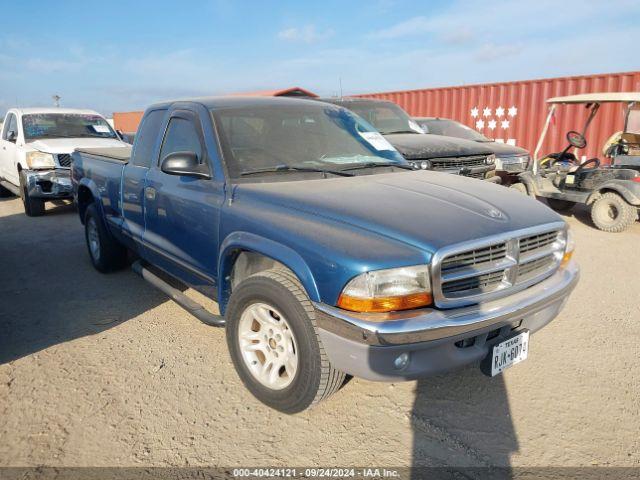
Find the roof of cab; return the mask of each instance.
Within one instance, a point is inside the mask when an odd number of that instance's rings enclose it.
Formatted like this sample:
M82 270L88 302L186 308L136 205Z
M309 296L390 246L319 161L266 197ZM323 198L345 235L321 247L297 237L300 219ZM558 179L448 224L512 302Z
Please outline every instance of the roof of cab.
M373 98L359 97L325 97L323 98L317 98L316 100L329 103L341 105L345 105L351 103L358 103L362 104L367 103L394 103L394 102L387 100Z
M149 109L166 108L172 105L180 103L195 103L200 104L209 109L236 108L287 105L318 105L318 101L296 97L267 97L245 96L221 96L217 97L201 97L180 99L169 101L161 102L150 106Z

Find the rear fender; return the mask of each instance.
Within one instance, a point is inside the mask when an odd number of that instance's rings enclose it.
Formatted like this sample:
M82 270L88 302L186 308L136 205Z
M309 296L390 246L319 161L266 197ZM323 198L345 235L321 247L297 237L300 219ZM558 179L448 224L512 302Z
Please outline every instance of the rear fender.
M305 289L307 294L312 301L320 302L320 297L315 280L305 260L294 250L284 245L263 237L247 232L234 232L227 237L221 245L218 263L219 280L218 289L218 301L221 314L224 314L231 292L231 274L235 260L242 251L254 252L270 258L282 264L291 270L298 278Z
M74 200L77 206L81 222L84 224L84 212L86 211L86 207L92 202L96 204L102 218L104 219L104 214L101 203L98 188L94 181L86 177L82 177L74 188ZM91 196L90 200L81 195L83 191L89 191Z
M588 198L586 203L590 204L597 200L604 192L611 191L617 193L625 199L630 204L636 206L640 206L640 183L629 180L609 180L599 187L598 191L591 194Z

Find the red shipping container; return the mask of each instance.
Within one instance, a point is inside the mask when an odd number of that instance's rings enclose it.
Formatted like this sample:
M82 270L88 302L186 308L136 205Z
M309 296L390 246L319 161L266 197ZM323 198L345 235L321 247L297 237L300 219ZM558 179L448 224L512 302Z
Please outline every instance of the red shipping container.
M398 104L413 116L422 116L451 118L476 129L488 137L522 146L533 154L548 112L547 98L585 93L640 91L640 72L628 72L486 84L364 94L355 96L390 100ZM586 133L588 146L578 154L587 158L602 157L602 147L611 134L622 129L624 106L620 104L606 104L601 106L600 110ZM567 130L582 131L588 112L583 105L558 106L554 121L550 126L546 139L540 151L541 155L562 150L567 144L565 137Z

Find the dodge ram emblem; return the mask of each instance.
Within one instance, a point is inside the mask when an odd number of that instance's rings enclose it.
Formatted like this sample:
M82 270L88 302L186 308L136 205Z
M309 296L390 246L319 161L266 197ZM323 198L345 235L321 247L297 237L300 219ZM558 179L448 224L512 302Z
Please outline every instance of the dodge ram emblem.
M499 218L503 218L503 214L498 210L494 208L489 208L487 211L487 213L490 217L498 219Z

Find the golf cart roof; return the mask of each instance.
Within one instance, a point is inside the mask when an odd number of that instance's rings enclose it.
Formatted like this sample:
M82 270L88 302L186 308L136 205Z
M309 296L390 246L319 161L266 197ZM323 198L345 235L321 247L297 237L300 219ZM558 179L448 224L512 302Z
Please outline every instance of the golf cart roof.
M546 103L555 104L574 104L597 103L609 103L616 102L623 103L640 102L640 92L606 92L602 93L591 93L549 98Z

